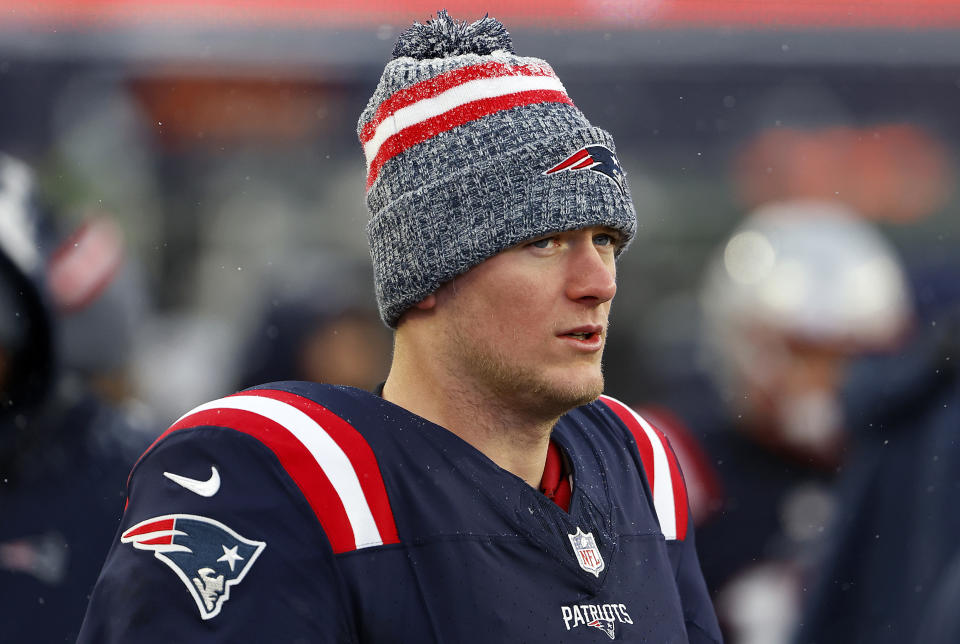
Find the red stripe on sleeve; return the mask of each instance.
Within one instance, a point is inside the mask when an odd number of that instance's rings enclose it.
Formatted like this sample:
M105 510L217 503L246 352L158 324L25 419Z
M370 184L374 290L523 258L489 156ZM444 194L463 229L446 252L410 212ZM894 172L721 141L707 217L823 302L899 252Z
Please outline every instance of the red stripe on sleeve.
M336 491L310 452L294 435L281 425L258 414L249 411L219 408L202 411L188 416L173 425L165 434L181 429L199 426L216 426L228 428L253 436L271 450L307 500L324 530L335 554L356 549L354 534L344 507Z
M651 423L654 432L661 443L666 454L672 487L676 530L676 538L683 541L687 535L688 517L688 498L685 484L678 461L669 440L663 432ZM627 426L633 435L638 447L651 490L654 486L653 448L645 431L627 407L621 402L603 395L601 399ZM645 418L649 424L649 419Z
M723 506L725 495L723 485L706 451L681 418L668 409L656 406L643 406L637 410L643 417L651 421L668 439L672 447L684 479L690 515L689 520L695 525L702 525Z
M295 407L306 414L324 429L347 456L356 474L384 545L392 543L399 543L398 533L383 478L374 452L362 435L351 425L330 410L307 398L284 391L259 389L236 395L264 396L280 401Z
M644 430L636 419L622 403L606 396L601 396L600 400L606 404L628 428L631 432L637 445L648 483L652 492L654 486L654 473L653 448Z
M529 90L495 97L482 99L463 104L444 113L406 128L386 139L370 165L366 186L368 190L374 183L380 170L387 161L417 144L464 124L498 112L521 106L539 103L564 103L573 105L571 99L563 92L555 90Z

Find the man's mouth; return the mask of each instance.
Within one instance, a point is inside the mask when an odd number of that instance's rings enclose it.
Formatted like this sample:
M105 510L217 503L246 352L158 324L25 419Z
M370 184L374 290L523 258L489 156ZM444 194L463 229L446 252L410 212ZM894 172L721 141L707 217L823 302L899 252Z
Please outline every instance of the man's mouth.
M559 335L562 337L568 337L583 342L591 342L600 340L603 332L603 327L599 326L591 325L589 326L577 327Z

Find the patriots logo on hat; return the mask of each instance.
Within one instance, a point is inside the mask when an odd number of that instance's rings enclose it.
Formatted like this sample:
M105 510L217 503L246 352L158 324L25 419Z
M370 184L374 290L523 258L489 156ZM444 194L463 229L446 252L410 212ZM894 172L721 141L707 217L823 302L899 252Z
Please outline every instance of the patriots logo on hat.
M199 608L202 619L207 620L218 615L224 603L229 599L231 587L240 583L265 547L265 543L243 537L222 523L206 517L186 514L172 514L151 518L135 525L121 534L121 543L131 543L137 549L154 551L154 556L172 569L185 585Z
M606 175L617 185L623 195L625 192L624 184L625 178L623 170L616 156L610 149L603 145L597 144L586 146L575 152L559 163L543 172L544 175L550 175L562 172L588 170Z

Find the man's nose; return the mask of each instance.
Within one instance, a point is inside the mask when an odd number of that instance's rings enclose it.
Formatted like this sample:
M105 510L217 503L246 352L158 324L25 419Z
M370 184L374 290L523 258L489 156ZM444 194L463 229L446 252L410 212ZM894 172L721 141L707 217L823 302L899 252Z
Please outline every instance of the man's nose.
M616 292L616 270L613 256L594 245L592 239L587 243L579 246L571 259L568 278L567 294L570 299L587 304L596 305L612 300Z

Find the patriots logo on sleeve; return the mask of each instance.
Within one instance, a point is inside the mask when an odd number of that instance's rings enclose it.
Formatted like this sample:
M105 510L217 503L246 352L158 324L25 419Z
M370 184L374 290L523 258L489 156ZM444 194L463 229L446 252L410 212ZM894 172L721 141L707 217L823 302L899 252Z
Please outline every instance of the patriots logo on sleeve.
M583 171L588 170L602 174L610 178L620 189L621 194L625 194L625 177L622 167L613 151L603 145L597 144L586 146L575 152L559 163L543 172L545 176L567 171Z
M224 603L229 599L231 587L240 583L265 547L266 543L247 539L220 522L203 516L184 514L170 514L156 517L140 522L121 534L121 543L130 543L134 548L153 551L155 557L170 567L184 583L199 608L202 619L207 620L218 615Z

